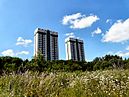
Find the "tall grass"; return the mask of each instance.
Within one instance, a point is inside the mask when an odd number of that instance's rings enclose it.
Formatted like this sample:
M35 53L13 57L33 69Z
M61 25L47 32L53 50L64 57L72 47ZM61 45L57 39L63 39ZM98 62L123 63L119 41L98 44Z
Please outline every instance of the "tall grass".
M27 72L23 74L14 74L6 75L6 74L0 77L0 97L129 97L129 70L105 70L107 71L103 71L83 72L76 72L70 73L65 72L51 73L43 73L39 74L38 72Z

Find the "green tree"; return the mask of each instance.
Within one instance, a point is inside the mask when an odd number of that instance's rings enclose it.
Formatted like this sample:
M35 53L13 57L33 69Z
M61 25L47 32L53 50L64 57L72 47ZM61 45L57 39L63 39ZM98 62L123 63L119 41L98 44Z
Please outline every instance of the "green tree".
M41 73L41 71L45 70L46 66L45 63L47 62L45 62L43 54L40 52L38 52L37 56L34 57L34 65L37 65L38 67L38 69Z

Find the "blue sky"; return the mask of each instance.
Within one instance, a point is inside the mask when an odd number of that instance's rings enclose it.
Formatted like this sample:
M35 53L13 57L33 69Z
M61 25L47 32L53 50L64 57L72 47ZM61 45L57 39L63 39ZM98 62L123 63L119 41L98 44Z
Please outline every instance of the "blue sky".
M66 37L79 37L79 38L84 40L84 45L86 60L90 61L91 60L92 60L96 57L100 57L105 55L106 54L116 54L128 59L129 55L129 4L128 0L0 0L0 54L1 56L5 55L16 56L20 57L24 59L29 58L30 60L33 56L33 52L34 30L38 27L55 31L57 31L59 35L59 58L61 59L65 59L65 43L64 41Z

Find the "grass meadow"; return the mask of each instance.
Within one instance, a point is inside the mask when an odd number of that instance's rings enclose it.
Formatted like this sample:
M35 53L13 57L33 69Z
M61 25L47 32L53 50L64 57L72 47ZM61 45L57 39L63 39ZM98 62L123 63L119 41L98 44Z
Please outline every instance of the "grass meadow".
M13 73L8 75L4 74L5 75L0 76L0 97L129 97L129 70L105 70L103 71L99 70L101 71L83 72L78 71L74 72L60 72L50 73L44 72L39 74L38 72L30 72L28 71L22 74L17 74Z

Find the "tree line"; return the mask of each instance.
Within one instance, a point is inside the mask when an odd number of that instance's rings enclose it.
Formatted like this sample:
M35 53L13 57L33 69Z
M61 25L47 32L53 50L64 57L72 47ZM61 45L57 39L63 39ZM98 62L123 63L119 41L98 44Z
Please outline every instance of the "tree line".
M0 57L0 72L1 74L6 72L7 73L14 72L19 73L23 73L29 70L30 71L35 71L42 72L46 71L50 72L61 71L65 72L82 71L93 71L97 70L114 69L128 69L129 67L129 58L127 59L122 59L122 57L115 55L106 55L103 57L97 57L92 61L91 62L81 61L64 60L52 61L45 61L43 56L40 54L36 57L34 57L30 60L27 59L25 60L22 59L17 57L4 56Z

